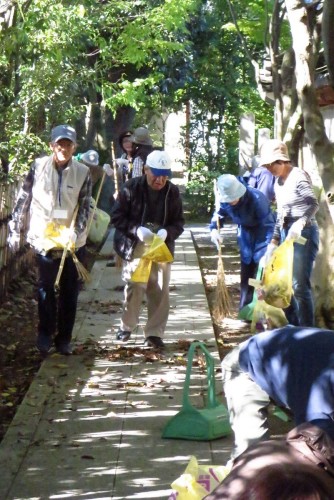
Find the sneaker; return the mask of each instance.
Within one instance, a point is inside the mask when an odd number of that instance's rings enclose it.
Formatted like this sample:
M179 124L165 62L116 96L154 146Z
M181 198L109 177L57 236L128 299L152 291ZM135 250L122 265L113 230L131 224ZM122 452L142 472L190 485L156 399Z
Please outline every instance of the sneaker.
M44 334L39 334L37 338L36 345L37 349L39 350L41 354L46 355L49 351L52 345L52 340L51 336L43 335Z
M144 345L148 347L157 348L155 349L163 348L165 345L161 337L153 336L148 336L145 340Z
M116 340L123 341L123 342L127 342L129 339L131 335L131 331L127 331L123 330L120 329L116 334Z
M59 354L66 355L72 355L73 353L73 348L71 344L69 343L61 343L57 345L56 344L56 349Z

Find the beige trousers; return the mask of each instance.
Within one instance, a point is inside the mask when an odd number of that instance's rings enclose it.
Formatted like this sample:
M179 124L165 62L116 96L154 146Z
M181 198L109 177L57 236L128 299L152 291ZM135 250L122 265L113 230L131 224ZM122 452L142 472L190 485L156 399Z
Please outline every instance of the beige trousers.
M130 280L131 274L138 264L139 259L134 259L134 261L127 262L123 261L123 270L122 277L126 284L124 292L124 301L120 329L127 331L131 331L135 329L139 322L139 318L143 301L146 295L147 303L147 320L143 329L145 337L152 336L163 337L167 322L169 313L169 287L171 268L171 263L157 263L153 262L148 282L146 283L137 283Z

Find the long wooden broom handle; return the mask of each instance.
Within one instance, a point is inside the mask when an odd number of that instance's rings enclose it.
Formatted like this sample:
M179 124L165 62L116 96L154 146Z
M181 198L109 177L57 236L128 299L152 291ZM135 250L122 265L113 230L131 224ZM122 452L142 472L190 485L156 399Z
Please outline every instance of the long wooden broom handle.
M57 289L59 288L59 284L62 273L63 270L66 257L68 251L70 246L70 238L69 240L65 246L62 255L59 267L54 286L56 290ZM79 205L77 205L74 211L72 219L70 226L70 235L72 231L73 231L79 207Z
M217 229L220 234L220 223L218 213L217 215ZM222 254L221 245L219 245L218 250L218 257L222 257Z
M113 168L114 174L115 192L114 197L116 198L118 194L119 190L120 187L118 183L117 166L115 155L115 151L114 144L115 143L111 142L111 157Z

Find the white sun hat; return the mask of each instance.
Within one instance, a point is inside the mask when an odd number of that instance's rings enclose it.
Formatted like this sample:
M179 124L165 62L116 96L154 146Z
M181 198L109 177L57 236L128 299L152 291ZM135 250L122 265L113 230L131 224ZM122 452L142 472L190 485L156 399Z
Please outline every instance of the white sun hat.
M219 193L221 203L230 203L240 198L245 194L246 190L245 185L240 182L234 175L228 174L223 174L218 178L217 182L217 186Z

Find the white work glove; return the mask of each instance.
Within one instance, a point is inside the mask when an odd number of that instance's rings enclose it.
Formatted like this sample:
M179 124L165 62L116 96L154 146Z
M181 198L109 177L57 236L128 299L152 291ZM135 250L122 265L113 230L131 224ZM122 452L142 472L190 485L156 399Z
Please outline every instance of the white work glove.
M117 165L120 167L126 166L127 168L129 164L129 160L121 158L119 158L115 160Z
M219 233L218 229L212 229L210 234L211 236L211 240L216 246L218 251L223 242L223 238L221 234Z
M112 177L114 174L112 169L110 165L108 164L104 164L102 168L103 168L103 170L106 174L107 176Z
M20 241L20 234L21 233L16 230L16 223L12 220L10 220L8 224L9 232L7 239L7 241L9 248L13 251L15 251L19 249Z
M165 241L167 237L167 231L163 228L161 229L157 232L157 236L159 236L162 241Z
M305 225L305 222L300 219L298 220L292 224L289 230L287 235L286 240L296 240L300 238L301 236L302 231Z
M13 231L11 232L10 232L7 238L7 242L10 249L14 252L18 250L20 245L20 233L15 232L17 231Z
M263 268L265 268L267 265L272 256L273 252L277 249L277 245L276 245L273 243L269 243L267 247L266 252L263 256L260 261Z
M138 227L136 234L139 239L139 240L147 244L149 244L153 241L154 235L154 233L147 228L143 226Z

